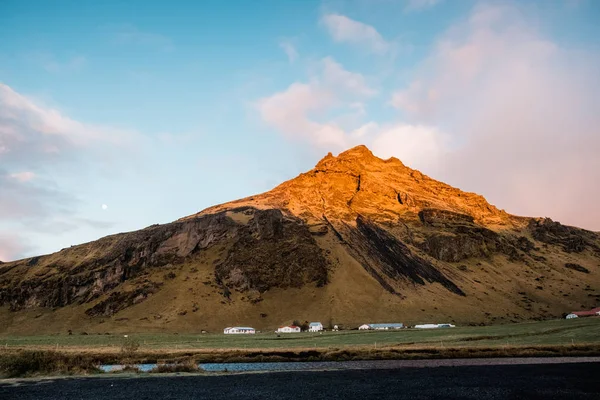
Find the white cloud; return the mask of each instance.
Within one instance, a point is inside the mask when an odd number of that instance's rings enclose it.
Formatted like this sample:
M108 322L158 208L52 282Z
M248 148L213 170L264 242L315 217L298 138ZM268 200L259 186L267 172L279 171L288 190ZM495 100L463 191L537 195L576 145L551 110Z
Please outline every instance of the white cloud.
M340 124L331 119L327 119L327 113L335 108L343 108L349 112L358 114L364 112L364 104L354 100L373 96L377 92L370 88L362 75L345 70L341 65L328 56L319 63L319 72L310 83L294 83L285 90L258 101L257 108L263 121L272 127L290 137L308 141L319 147L340 149L346 147L350 142Z
M405 164L414 168L426 170L431 170L438 167L438 163L446 150L445 135L436 128L431 126L403 124L399 123L390 126L381 128L371 134L371 150L378 156L386 159L393 156L399 158Z
M374 27L338 14L327 14L322 17L322 22L328 30L334 41L342 43L349 43L361 46L373 53L378 54L384 54L390 50L390 45L379 33Z
M363 75L358 73L347 71L331 57L327 57L322 60L323 67L322 76L326 85L343 94L356 95L365 97L369 97L375 95L376 91L367 85L366 81Z
M279 45L285 53L287 56L290 63L291 64L292 64L297 60L298 56L299 56L295 46L289 41L285 40L281 40L283 41L280 41Z
M294 83L286 90L259 101L257 105L262 119L269 125L289 136L308 140L320 146L334 145L343 146L343 131L333 124L316 122L312 118L312 114L318 111L332 107L335 102L335 98L332 92L316 83L308 84Z

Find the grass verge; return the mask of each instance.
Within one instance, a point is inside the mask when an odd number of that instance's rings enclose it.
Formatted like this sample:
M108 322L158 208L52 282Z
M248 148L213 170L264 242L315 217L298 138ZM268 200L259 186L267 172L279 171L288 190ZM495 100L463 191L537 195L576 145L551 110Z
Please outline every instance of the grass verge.
M527 357L600 356L600 344L587 345L566 345L483 347L407 347L399 346L380 348L364 347L337 349L242 350L204 351L197 350L174 352L125 353L121 352L112 353L82 350L78 352L71 351L33 350L13 349L0 351L0 377L4 378L49 375L66 375L99 373L98 364L117 364L128 365L154 363L160 364L153 372L161 373L168 372L199 372L197 363L247 362L345 361L362 360L405 360L428 359L470 358Z

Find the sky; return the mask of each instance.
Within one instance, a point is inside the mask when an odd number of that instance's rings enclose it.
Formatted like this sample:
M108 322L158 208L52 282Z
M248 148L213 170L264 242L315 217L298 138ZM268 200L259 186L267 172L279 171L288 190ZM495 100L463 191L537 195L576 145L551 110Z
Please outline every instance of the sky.
M466 191L482 194L494 205L516 215L545 217L600 232L600 0L491 1L459 0L172 1L2 0L0 4L0 260L7 261L52 252L111 234L166 223L216 204L263 192L313 167L327 152L337 153L363 143L381 158L396 157L412 168Z

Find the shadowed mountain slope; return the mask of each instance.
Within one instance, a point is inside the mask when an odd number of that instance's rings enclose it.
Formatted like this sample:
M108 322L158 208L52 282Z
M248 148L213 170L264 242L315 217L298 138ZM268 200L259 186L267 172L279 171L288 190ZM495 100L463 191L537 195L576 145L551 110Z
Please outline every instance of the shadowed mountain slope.
M118 331L215 331L231 325L248 324L266 330L294 320L314 320L348 326L380 321L486 323L557 317L574 309L597 306L600 295L600 238L597 233L562 225L549 219L516 217L489 204L482 196L462 191L428 177L393 158L382 161L362 145L335 156L329 154L312 169L266 193L215 206L169 224L155 225L138 231L114 235L48 255L0 264L0 333L64 332L68 329L93 332Z

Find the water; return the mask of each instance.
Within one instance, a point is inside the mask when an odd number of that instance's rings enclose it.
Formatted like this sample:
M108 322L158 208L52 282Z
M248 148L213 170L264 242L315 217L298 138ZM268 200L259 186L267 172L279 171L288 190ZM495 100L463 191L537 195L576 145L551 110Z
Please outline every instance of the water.
M252 363L211 363L199 364L199 368L208 372L226 372L224 371L235 372L262 371L296 371L319 370L350 369L352 363L364 363L362 362L337 362L334 361L330 362L274 362Z
M264 371L298 371L321 370L354 369L362 369L374 367L374 364L388 363L384 361L330 361L328 362L273 362L251 363L204 363L198 364L199 369L208 372L241 372ZM99 368L104 372L117 372L122 371L126 366L137 369L141 372L149 372L158 367L158 364L134 364L128 365L112 364L100 365Z
M381 360L302 362L274 362L240 363L204 363L198 364L199 369L208 372L258 372L279 371L344 370L377 369L416 368L459 366L511 365L542 364L554 364L587 362L600 363L600 357L534 357L530 358L488 358L454 359L408 360ZM129 366L137 369L141 372L149 372L156 368L159 364L134 364ZM99 365L100 369L105 372L123 371L125 365Z
M157 368L158 364L134 364L130 365L112 364L107 365L100 365L99 368L104 372L115 372L122 371L126 367L132 367L137 369L141 372L149 372L156 368Z
M319 370L348 369L348 362L270 362L266 363L208 363L198 364L199 368L207 372L224 372L228 371L233 372L266 371L290 371L313 370ZM149 372L158 367L158 364L134 364L128 365L112 364L98 366L102 371L107 373L122 371L126 366L137 369L141 372Z

